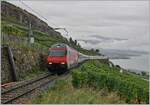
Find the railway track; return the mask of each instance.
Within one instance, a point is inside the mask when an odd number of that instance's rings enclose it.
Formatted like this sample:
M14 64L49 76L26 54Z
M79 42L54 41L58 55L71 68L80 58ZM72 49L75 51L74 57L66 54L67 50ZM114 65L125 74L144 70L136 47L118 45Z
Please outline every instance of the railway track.
M59 76L50 74L47 74L35 79L33 79L29 81L25 81L12 87L8 89L2 89L1 94L1 103L3 104L7 104L14 103L12 102L26 95L31 93L33 91L47 84L51 84L49 83L53 82L58 79L67 75L68 73L68 72Z

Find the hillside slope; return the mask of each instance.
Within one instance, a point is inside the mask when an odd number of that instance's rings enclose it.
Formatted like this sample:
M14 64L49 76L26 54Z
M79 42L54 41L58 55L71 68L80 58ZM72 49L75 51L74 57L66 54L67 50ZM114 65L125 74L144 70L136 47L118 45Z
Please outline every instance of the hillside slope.
M11 35L16 36L23 37L27 38L28 37L29 27L28 29L30 22L32 26L33 35L35 39L35 43L36 45L41 47L42 48L46 47L46 49L52 45L52 44L59 43L65 43L76 49L81 52L87 54L93 55L97 54L99 54L94 51L90 51L82 48L81 47L78 43L71 42L69 41L65 38L58 32L53 29L52 27L48 26L48 24L34 15L25 10L21 9L21 8L14 5L8 2L4 1L2 1L1 4L1 10L2 10L1 14L2 18L1 17L2 23L2 33L6 34L10 36ZM6 42L5 40L4 43Z
M72 47L76 49L80 52L86 54L93 55L97 54L96 52L87 50L82 48L79 44L75 43L73 40L69 41L58 32L56 31L46 23L40 19L36 16L32 14L27 11L20 8L10 3L5 1L1 1L1 36L2 34L1 39L2 45L9 45L12 50L14 56L18 79L20 80L25 79L27 75L28 77L26 78L32 78L37 75L38 74L41 74L41 72L45 72L45 62L48 50L49 47L54 44L59 43L65 43ZM2 65L2 74L3 78L2 83L11 82L11 80L6 79L12 76L11 75L6 75L9 67L7 57L5 57L5 51L3 51L2 54ZM34 43L30 44L28 40L29 28L29 23L31 23L32 27L32 31L34 39ZM32 73L36 75L33 76Z

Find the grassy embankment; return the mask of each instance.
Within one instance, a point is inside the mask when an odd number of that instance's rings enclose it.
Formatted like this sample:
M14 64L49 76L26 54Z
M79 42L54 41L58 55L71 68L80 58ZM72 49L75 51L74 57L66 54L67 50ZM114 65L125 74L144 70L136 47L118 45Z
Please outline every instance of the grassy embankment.
M47 91L38 97L33 99L31 103L34 104L87 104L98 103L96 104L103 103L125 103L123 99L122 101L119 96L118 96L116 92L111 92L109 93L105 90L100 90L100 91L95 89L86 87L82 88L74 88L71 82L71 78L67 80L61 80L56 82L55 86L51 88Z
M72 77L69 79L64 81L64 80L58 82L54 87L49 89L48 92L43 93L42 95L32 100L32 103L96 103L98 104L107 103L148 103L149 95L148 82L141 79L138 75L130 74L127 72L119 73L119 68L115 67L109 67L108 63L103 63L97 60L93 61L89 61L79 67L72 72Z

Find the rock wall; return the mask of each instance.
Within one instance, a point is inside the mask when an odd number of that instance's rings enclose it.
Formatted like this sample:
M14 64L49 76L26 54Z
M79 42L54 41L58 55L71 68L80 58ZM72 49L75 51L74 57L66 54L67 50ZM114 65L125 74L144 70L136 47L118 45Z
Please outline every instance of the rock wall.
M12 77L11 66L8 59L8 53L6 47L2 47L4 48L1 48L1 63L2 61L1 68L1 81L2 85L3 83L12 82L13 78Z
M34 52L28 51L21 49L12 49L13 54L16 67L17 75L18 78L20 78L26 74L26 72L30 72L34 67L39 66L39 60L40 62L39 57L39 55L38 54Z
M27 73L32 72L33 69L41 70L45 70L46 66L45 68L45 59L43 54L39 54L38 52L34 52L29 50L21 49L22 48L18 49L12 48L11 47L15 63L17 75L17 77L19 80L27 74ZM1 78L2 84L5 83L13 81L12 76L11 66L8 59L8 53L6 49L4 48L2 48L2 55L1 53L2 59L2 64L1 68L2 66L1 73L2 77Z

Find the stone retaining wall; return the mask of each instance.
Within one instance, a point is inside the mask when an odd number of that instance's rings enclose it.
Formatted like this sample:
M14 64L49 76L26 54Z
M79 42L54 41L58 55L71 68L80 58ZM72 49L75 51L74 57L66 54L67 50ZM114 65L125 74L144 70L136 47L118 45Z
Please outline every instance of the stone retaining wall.
M44 55L39 53L40 52L34 52L29 50L19 49L12 48L11 47L14 58L16 68L17 76L17 77L19 80L27 74L27 73L32 72L33 69L42 70L44 70L46 68L45 65L45 60ZM6 49L2 48L2 61L1 66L2 64L1 74L2 78L1 79L3 85L3 83L12 82L11 66L8 60L8 56L7 52L8 53Z
M13 78L12 80L11 66L8 59L8 53L6 48L2 48L1 51L2 51L1 54L1 83L4 84L2 83L12 82Z

